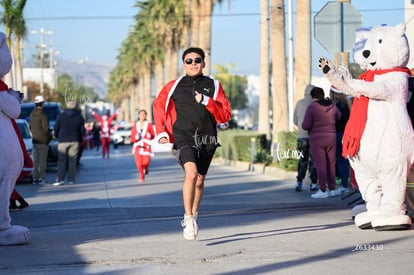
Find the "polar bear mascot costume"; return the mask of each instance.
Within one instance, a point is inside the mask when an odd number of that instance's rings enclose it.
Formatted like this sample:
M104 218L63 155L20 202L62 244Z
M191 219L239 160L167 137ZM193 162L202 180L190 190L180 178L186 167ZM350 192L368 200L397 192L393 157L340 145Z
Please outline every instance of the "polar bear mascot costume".
M360 229L391 230L400 230L410 228L411 220L406 214L405 195L407 175L414 160L414 134L406 107L408 88L408 78L411 72L405 67L408 63L410 51L405 32L405 24L401 23L394 27L390 26L376 26L359 33L354 50L354 59L366 71L362 73L359 79L353 79L348 69L342 66L336 69L332 62L322 56L319 61L319 67L333 86L344 93L354 97L350 118L346 126L343 141L343 156L349 159L351 165L354 170L359 189L366 204L367 211L358 214L355 218L355 223Z
M20 107L19 96L13 91L9 91L8 87L4 81L0 80L0 241L0 245L14 245L25 244L30 241L30 232L28 228L16 225L12 226L9 211L10 196L15 186L16 181L22 171L24 164L24 155L18 134L16 130L17 127L14 119L20 115ZM1 79L10 71L12 64L12 59L6 42L6 38L5 34L0 32L0 79Z

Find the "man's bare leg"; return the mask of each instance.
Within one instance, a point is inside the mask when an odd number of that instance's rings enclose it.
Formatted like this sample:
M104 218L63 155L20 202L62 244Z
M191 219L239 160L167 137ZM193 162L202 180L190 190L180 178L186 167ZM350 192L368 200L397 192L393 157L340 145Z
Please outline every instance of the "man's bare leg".
M192 210L192 215L195 216L197 215L198 209L201 202L202 197L204 189L204 185L205 175L199 175L198 173L197 180L195 186L194 201L193 199Z
M196 185L198 177L197 176L198 174L196 164L193 162L187 162L184 164L185 176L185 177L183 185L183 201L184 205L185 213L188 216L192 216L193 212L192 212L195 200L196 194Z

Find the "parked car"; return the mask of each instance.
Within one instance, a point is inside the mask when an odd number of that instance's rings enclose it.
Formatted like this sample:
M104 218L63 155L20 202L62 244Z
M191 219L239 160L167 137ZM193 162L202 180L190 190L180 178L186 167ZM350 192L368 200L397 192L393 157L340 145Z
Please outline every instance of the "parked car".
M16 123L20 133L22 137L27 151L29 155L33 158L33 145L32 134L30 130L29 125L27 121L23 119L16 119ZM31 174L27 176L22 181L26 179L30 179L29 180L32 184L33 180L33 175Z
M57 166L58 153L57 146L59 141L55 138L53 129L56 121L57 116L62 112L61 108L60 103L56 102L45 102L43 110L46 114L48 118L49 124L49 129L53 138L49 143L48 158L48 167ZM23 119L29 122L31 113L35 107L35 103L30 102L28 103L22 103L21 108L20 119Z
M29 125L27 121L23 119L16 119L16 123L19 130L23 139L27 151L32 158L33 149L33 145L32 136Z
M123 124L118 124L116 130L112 133L111 137L111 141L114 145L114 148L116 148L120 145L129 144L131 144L131 138L130 140L131 130L133 125L129 123L121 123Z

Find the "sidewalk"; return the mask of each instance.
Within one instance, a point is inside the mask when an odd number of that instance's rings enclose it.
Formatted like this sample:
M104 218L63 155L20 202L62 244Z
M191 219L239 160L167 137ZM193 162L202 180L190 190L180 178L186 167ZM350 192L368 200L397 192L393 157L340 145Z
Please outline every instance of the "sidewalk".
M220 163L214 163L207 177L204 195L199 214L200 233L196 241L188 241L183 239L180 223L183 217L182 194L181 190L183 174L172 155L167 153L156 155L152 160L149 174L144 184L138 183L138 176L130 148L125 146L111 152L111 159L102 159L98 152L85 151L75 185L62 186L19 184L16 189L29 201L30 207L19 212L12 212L13 224L25 225L31 230L32 242L25 246L0 247L0 274L228 274L407 274L412 271L411 259L414 254L414 244L413 231L378 232L356 228L350 217L350 209L340 197L315 200L310 197L309 188L301 192L294 192L295 179L277 179L273 176L250 172L243 168L226 166ZM56 173L51 171L47 176L52 183Z

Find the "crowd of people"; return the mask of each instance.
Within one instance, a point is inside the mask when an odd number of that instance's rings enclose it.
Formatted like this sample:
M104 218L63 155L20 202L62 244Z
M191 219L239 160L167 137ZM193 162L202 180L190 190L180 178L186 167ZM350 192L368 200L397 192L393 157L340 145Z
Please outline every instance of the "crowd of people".
M191 47L182 53L184 75L167 83L162 89L154 101L153 107L154 117L154 125L147 120L147 111L143 109L138 111L131 132L132 151L139 176L139 182L144 182L149 170L152 153L151 146L154 141L163 144L169 143L174 145L177 160L184 172L182 192L184 213L182 223L184 239L195 240L199 232L198 211L203 195L205 178L218 145L217 140L217 125L229 121L231 114L230 104L220 83L211 77L203 75L205 54L202 49ZM301 152L298 164L295 191L303 191L306 174L310 179L309 190L312 198L319 199L337 196L350 191L348 187L352 172L348 160L342 156L342 140L345 127L350 115L351 100L331 85L328 97L322 88L309 85L305 89L304 98L297 102L294 112L294 122L297 127L297 149ZM111 124L117 115L118 111L109 116L105 114L101 116L92 110L88 111L95 117L96 122L86 122L75 100L69 100L64 111L58 116L53 128L53 132L58 141L58 166L56 178L53 185L75 184L77 169L81 164L80 160L84 149L102 151L102 159L110 158L110 146ZM30 128L33 135L33 178L35 184L48 184L46 176L48 145L52 137L47 116L42 109L45 101L44 96L36 96L35 101L36 106L30 116ZM9 210L22 209L30 205L14 190L10 197Z

